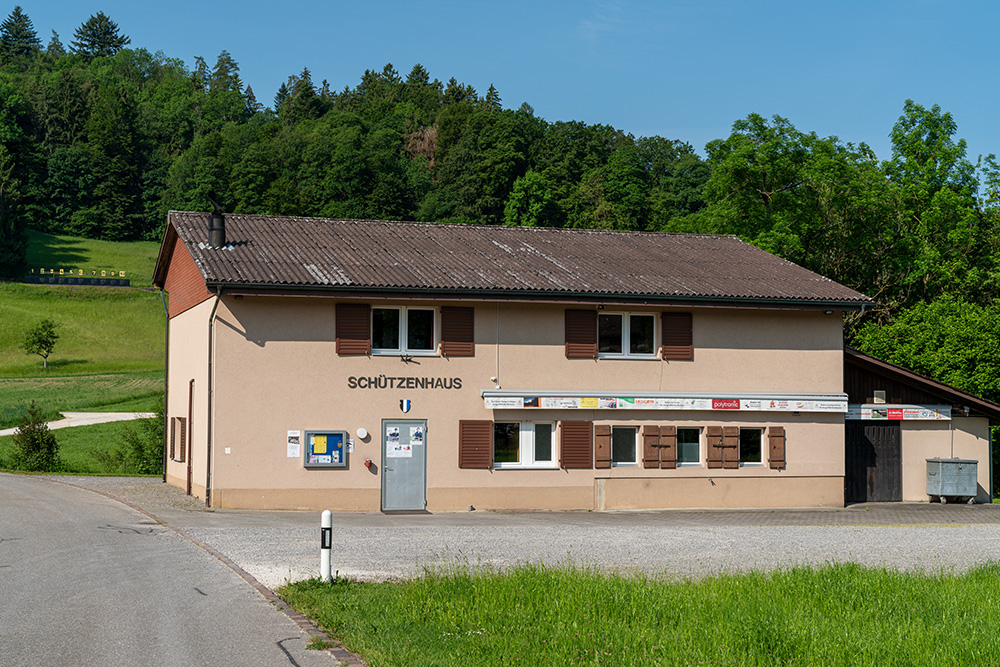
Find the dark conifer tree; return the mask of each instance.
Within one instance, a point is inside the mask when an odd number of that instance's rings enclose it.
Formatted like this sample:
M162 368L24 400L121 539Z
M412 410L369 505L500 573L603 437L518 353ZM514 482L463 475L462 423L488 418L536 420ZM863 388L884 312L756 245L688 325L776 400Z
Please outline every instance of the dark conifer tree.
M58 33L54 30L52 30L52 36L46 49L46 53L51 56L58 57L56 58L66 55L66 50L59 37Z
M0 25L0 49L5 57L27 55L40 47L40 41L29 17L22 10L21 6L15 6L12 12Z
M131 42L129 36L120 34L118 24L110 19L107 15L100 11L93 15L78 28L74 34L75 39L71 42L72 52L87 57L112 56Z
M502 99L493 84L491 84L484 99L485 108L490 111L499 110L501 109L501 105Z

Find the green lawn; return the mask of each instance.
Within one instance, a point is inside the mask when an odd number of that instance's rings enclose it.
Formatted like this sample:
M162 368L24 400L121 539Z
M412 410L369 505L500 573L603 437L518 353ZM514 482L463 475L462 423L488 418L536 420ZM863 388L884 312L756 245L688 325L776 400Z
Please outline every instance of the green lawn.
M58 411L153 411L163 390L165 316L158 293L149 289L0 283L0 428L13 427L33 399L50 419L58 418ZM134 285L149 286L159 244L145 242L115 243L29 232L29 267L42 268L124 271ZM26 354L20 347L25 331L47 317L57 322L59 338L44 370L41 357Z
M85 275L90 275L94 270L99 276L102 270L118 273L124 271L132 287L150 287L156 259L159 249L159 242L109 242L69 236L51 235L31 230L29 234L29 244L27 258L27 269L38 273L40 269L74 271L83 270Z
M135 422L116 422L52 430L59 444L59 455L67 473L80 474L106 475L110 474L95 456L94 451L98 449L106 452L122 442L122 432ZM0 436L0 468L5 468L13 442L13 436Z
M1000 634L995 631L1000 612L1000 565L995 564L964 574L921 575L843 565L707 578L693 583L605 574L566 567L557 569L524 565L506 573L480 572L429 573L417 580L391 583L299 582L282 588L282 596L364 659L370 667L450 665L614 665L977 665L1000 664Z

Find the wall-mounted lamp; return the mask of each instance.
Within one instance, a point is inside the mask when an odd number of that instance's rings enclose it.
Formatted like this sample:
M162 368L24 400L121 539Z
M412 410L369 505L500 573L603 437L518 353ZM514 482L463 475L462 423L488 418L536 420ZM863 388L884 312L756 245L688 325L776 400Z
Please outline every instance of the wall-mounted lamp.
M833 313L833 311L831 310L826 310L824 311L823 311L825 315L832 315Z

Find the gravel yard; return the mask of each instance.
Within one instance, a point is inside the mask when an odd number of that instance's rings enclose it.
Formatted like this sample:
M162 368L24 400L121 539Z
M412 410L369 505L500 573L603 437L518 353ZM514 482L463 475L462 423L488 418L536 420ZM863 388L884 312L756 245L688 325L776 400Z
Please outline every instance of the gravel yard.
M1000 505L893 504L855 505L845 509L713 511L571 512L473 512L430 514L334 514L333 568L346 576L371 580L416 576L426 568L447 567L459 563L475 566L503 567L522 562L569 563L612 570L686 578L715 573L844 562L927 572L961 570L1000 558ZM154 478L61 477L52 479L93 489L137 506L169 525L216 549L268 587L318 575L319 513L213 510Z

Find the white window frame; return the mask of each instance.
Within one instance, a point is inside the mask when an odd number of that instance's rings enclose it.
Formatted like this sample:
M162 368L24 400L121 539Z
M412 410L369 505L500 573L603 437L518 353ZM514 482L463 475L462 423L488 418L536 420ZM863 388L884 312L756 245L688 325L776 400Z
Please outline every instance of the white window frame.
M677 461L676 463L678 467L701 467L704 456L704 446L703 429L700 427L691 427L686 426L682 427L677 427L676 438ZM697 461L693 462L680 462L680 439L679 435L681 430L693 430L698 432L698 454Z
M519 424L518 444L519 448L519 462L493 462L493 469L557 469L556 434L554 422L541 421L495 420L494 423L514 423ZM550 461L535 461L535 426L549 426L551 435L551 442Z
M745 462L741 460L739 463L740 467L760 467L764 465L765 430L764 428L750 427L740 427L739 431L741 436L743 431L756 431L760 433L760 460L756 461L749 461ZM738 435L738 441L739 445L737 454L738 458L742 458L742 444L741 439Z
M612 426L610 449L611 463L612 467L637 467L640 461L639 446L639 433L640 429L634 426L629 426L620 425L616 426ZM615 429L630 429L634 432L633 460L630 462L618 462L614 461L614 435Z
M598 359L658 359L658 348L657 344L658 328L656 313L629 311L598 311L597 335L598 351L600 347L600 317L605 316L620 316L622 320L622 353L598 352ZM629 352L631 320L631 316L640 316L652 318L653 325L652 351L648 353L633 353Z
M438 356L438 347L440 340L440 329L438 309L433 307L410 306L372 306L371 327L372 355ZM428 311L432 313L433 323L432 345L431 349L410 349L405 345L408 338L408 313L410 311ZM375 348L375 310L396 310L399 318L399 346L395 348Z

